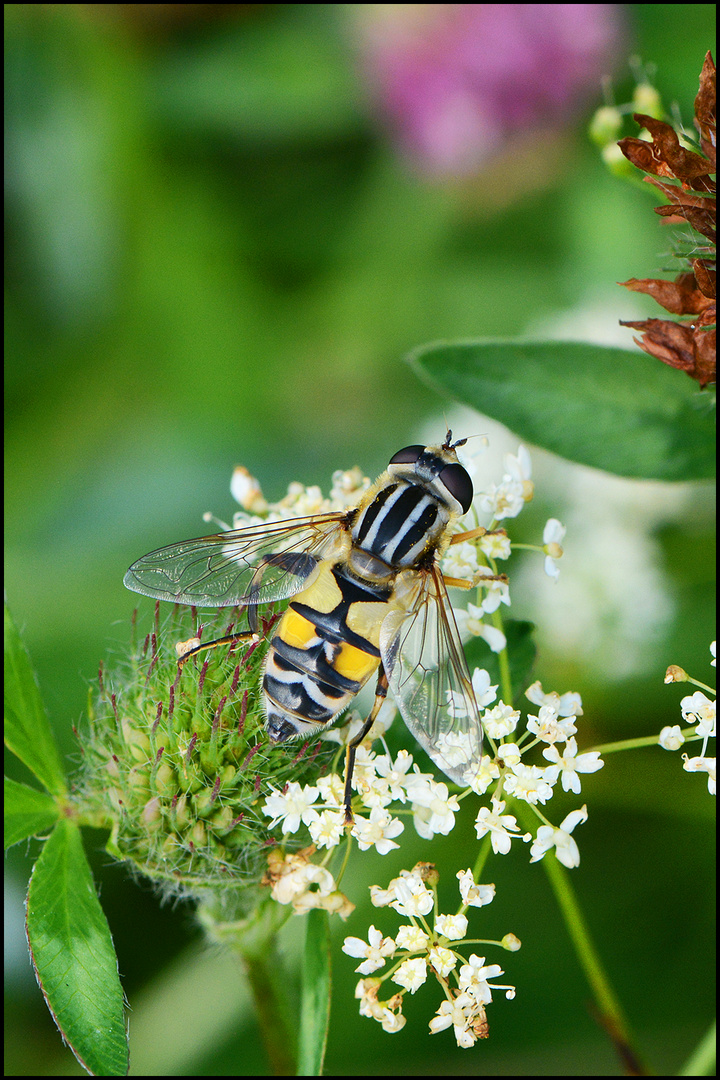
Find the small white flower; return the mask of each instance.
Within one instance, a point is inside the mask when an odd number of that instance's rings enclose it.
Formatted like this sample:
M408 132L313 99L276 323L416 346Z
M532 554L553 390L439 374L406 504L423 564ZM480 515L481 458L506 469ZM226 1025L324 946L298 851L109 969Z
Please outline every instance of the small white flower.
M319 792L320 797L325 805L330 808L338 808L343 806L344 802L344 781L341 775L334 773L330 773L325 776L320 777L316 780L315 785Z
M659 746L667 750L673 751L678 749L684 744L685 740L683 736L679 725L667 726L662 729L659 736Z
M245 510L260 515L266 513L268 509L268 505L262 493L259 482L244 466L236 466L231 479L230 489L233 497Z
M482 759L480 764L475 766L466 774L464 782L468 784L476 794L482 796L495 781L499 778L500 772L498 764L494 759L487 756Z
M711 666L716 666L716 643L717 642L713 641L710 646L710 650L713 658L711 661Z
M322 906L320 902L336 891L335 881L327 869L295 856L290 856L286 860L279 877L275 881L271 890L272 898L282 904L292 904L296 911L305 911L312 907Z
M379 1020L383 1029L387 1033L394 1033L402 1029L406 1022L406 1018L402 1015L399 1005L396 1012L387 1007L383 1007L375 1018Z
M556 708L548 705L542 705L537 716L528 715L527 730L534 734L542 741L550 744L558 742L565 742L578 731L575 722L576 716L567 716L561 719L558 715Z
M435 931L441 936L451 940L461 940L466 936L468 924L467 916L460 914L455 915L438 915L435 921Z
M442 946L436 945L430 949L429 956L430 962L433 969L443 978L447 978L448 974L457 966L457 957L452 951Z
M393 818L384 808L377 806L371 810L369 818L356 817L353 830L353 834L357 839L360 850L366 850L373 846L381 854L386 854L391 850L400 846L392 839L404 832L404 825L397 818Z
M497 749L497 759L507 768L514 768L520 764L522 752L517 744L513 742L504 742Z
M427 774L421 773L417 765L413 765L413 773L407 775L406 788L407 796L410 802L424 805L432 796L432 786L435 782L434 774Z
M502 530L498 530L487 533L480 538L478 542L481 551L489 558L495 560L505 560L509 558L511 553L511 545L510 540L506 533Z
M425 951L429 942L429 938L427 934L417 926L411 924L407 924L400 927L396 935L395 940L397 948L410 952Z
M379 1002L376 997L382 981L376 978L362 979L358 984L355 991L355 997L360 999L359 1011L361 1016L372 1018L378 1021L386 1032L391 1033L401 1030L405 1023L405 1019L401 1014L402 999L399 995L395 995L392 1000L392 1009L389 1002Z
M581 696L575 692L567 692L561 695L554 691L545 693L540 682L536 680L525 692L526 697L534 704L541 706L546 705L555 708L558 716L567 717L577 717L583 715Z
M433 1034L443 1030L452 1025L458 1046L462 1048L468 1048L474 1045L477 1037L473 1029L479 1015L478 1011L479 1007L475 999L469 994L461 992L451 1001L447 1000L443 1001L437 1011L435 1016L429 1023L430 1030Z
M491 988L488 982L489 979L498 977L504 973L502 968L497 964L485 966L485 959L473 954L469 958L468 963L461 967L459 973L459 986L461 990L469 993L482 1005L490 1003L492 999Z
M472 685L478 707L482 709L496 701L498 685L491 685L489 673L484 669L475 668L472 675Z
M385 779L376 775L369 778L369 774L366 773L360 788L362 801L365 808L370 809L387 807L393 800L389 785Z
M392 980L413 994L424 984L427 978L427 963L425 958L419 957L417 958L409 959L402 962L397 970L392 976Z
M531 846L531 862L539 861L549 849L555 846L557 859L568 868L578 867L580 860L579 850L576 843L570 834L579 823L587 821L587 807L583 805L581 809L573 811L567 815L558 829L551 826L541 826L538 830L536 839Z
M524 489L522 482L512 480L508 478L498 485L492 483L486 491L479 495L479 505L481 510L497 521L507 518L518 516L525 504Z
M370 746L365 743L361 743L357 748L355 761L355 765L353 771L353 787L362 794L369 790L376 776L375 761L377 756Z
M407 797L406 792L407 774L413 763L412 755L405 750L400 750L394 761L387 755L381 756L376 763L376 769L379 776L383 778L387 786L392 801L405 802Z
M432 891L428 890L418 873L412 872L393 880L392 885L395 899L390 902L390 906L400 914L409 918L427 915L433 909L434 900Z
M477 584L486 591L479 609L485 614L491 614L497 610L502 602L510 607L509 587L507 582L495 580L490 580L493 576L492 570L488 567L480 567L477 572ZM468 610L474 606L469 604Z
M472 677L472 683L474 694L478 707L482 708L494 701L497 695L497 685L490 685L490 676L486 670L475 668ZM446 695L448 708L452 716L463 720L468 714L467 704L465 696L461 691L447 690Z
M493 652L500 652L506 645L505 635L495 627L485 622L483 609L469 602L467 610L459 608L454 611L459 631L463 640L473 637L479 637L486 641Z
M494 884L485 885L475 884L472 872L469 868L465 871L458 871L456 875L459 881L459 886L463 903L469 906L475 906L480 907L491 903L495 896L495 888Z
M475 728L465 731L450 731L438 734L432 749L433 760L447 773L460 768L464 765L472 766L477 763L481 753ZM465 710L463 706L463 715Z
M551 518L546 523L543 533L543 549L546 555L544 568L547 575L556 581L559 577L559 569L556 562L563 554L561 544L567 530L557 519Z
M271 794L266 798L263 808L265 815L272 818L269 827L274 828L279 822L283 820L283 833L295 833L298 829L301 822L307 825L318 817L314 804L318 796L318 791L317 787L303 786L296 782L290 782L284 794L271 787Z
M701 757L689 758L685 757L683 768L689 772L707 772L708 776L708 789L710 794L715 795L716 791L716 758Z
M523 483L531 482L532 473L532 464L530 455L525 445L519 444L517 455L505 454L505 465L507 473L510 477ZM528 498L532 498L532 492L528 492Z
M501 700L492 709L488 709L483 713L482 720L484 729L490 738L497 741L505 738L515 730L521 715L519 710L515 710Z
M702 728L700 734L714 735L716 718L716 703L708 698L700 690L681 699L681 709L684 718L693 722L692 718L698 722Z
M502 815L506 803L492 797L492 810L486 807L481 807L477 816L475 826L478 839L482 839L489 831L491 835L491 845L495 853L506 854L510 851L512 838L521 838L516 819L513 815Z
M415 827L420 835L425 839L429 839L436 834L447 835L453 829L455 822L455 815L460 809L457 795L450 796L447 785L443 782L432 782L423 787L414 787L412 796ZM421 813L422 809L427 813Z
M379 886L375 885L370 886L371 901L373 906L380 907L389 906L396 897L392 882L388 889L383 889Z
M442 571L445 576L470 581L474 579L478 572L477 551L475 545L466 541L451 545L442 560Z
M355 969L359 973L365 975L384 967L387 956L393 955L395 948L395 944L392 938L384 938L380 931L371 925L368 934L368 941L366 942L356 937L347 937L342 946L342 951L355 958L364 958L363 962Z
M562 755L556 745L546 747L543 751L543 756L552 763L550 770L545 770L546 779L554 784L553 773L555 780L560 773L563 790L579 794L581 790L581 782L578 773L594 773L605 765L601 758L599 752L589 752L577 755L577 742L573 736L566 743Z
M309 823L308 827L311 838L318 848L331 848L338 845L344 837L344 813L328 809L322 811L314 820Z
M505 791L533 805L539 802L544 805L553 795L552 785L558 777L536 766L528 766L521 763L513 766L511 772L506 773L504 784Z

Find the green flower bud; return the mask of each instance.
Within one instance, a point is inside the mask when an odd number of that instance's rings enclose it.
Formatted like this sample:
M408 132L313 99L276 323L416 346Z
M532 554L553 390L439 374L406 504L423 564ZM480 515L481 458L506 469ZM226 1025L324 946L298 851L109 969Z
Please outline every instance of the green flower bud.
M302 754L301 740L274 746L266 735L261 689L264 648L222 645L190 657L179 671L175 643L196 635L191 609L177 607L166 625L147 638L137 655L127 660L119 671L104 671L99 695L90 713L89 729L80 734L84 752L81 784L90 808L112 828L107 850L116 857L130 861L143 873L175 891L192 892L259 883L265 868L268 847L281 838L268 828L269 819L262 813L262 802L270 787L281 791L289 780L308 782L320 775L333 750L329 745L320 752ZM227 634L228 614L218 612L204 624L203 640L209 641Z

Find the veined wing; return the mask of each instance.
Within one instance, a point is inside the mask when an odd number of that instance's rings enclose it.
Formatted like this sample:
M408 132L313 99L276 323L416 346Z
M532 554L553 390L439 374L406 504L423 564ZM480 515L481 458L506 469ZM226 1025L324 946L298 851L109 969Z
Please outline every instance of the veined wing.
M482 751L482 725L459 633L442 575L434 566L419 581L410 611L393 611L384 620L380 638L380 650L390 687L406 724L416 739L442 771L454 782L467 785L481 759Z
M216 607L265 603L289 597L301 590L320 560L337 548L340 552L348 535L344 527L346 512L334 512L274 522L265 522L245 528L181 542L153 551L132 564L125 575L124 584L129 589L154 598L189 605Z

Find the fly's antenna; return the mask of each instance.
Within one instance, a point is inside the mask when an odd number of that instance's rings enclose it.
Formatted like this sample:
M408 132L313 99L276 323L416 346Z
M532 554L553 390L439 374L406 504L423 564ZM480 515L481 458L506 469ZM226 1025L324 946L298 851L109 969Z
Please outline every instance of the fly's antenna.
M452 450L467 443L467 437L459 440L453 443L452 440L452 431L448 428L444 444L443 443L442 450Z

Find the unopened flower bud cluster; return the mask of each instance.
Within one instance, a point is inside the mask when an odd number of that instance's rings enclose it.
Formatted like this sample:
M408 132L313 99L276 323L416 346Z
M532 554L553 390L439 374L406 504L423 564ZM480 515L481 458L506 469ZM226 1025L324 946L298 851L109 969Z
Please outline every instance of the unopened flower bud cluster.
M261 793L274 785L284 785L289 776L318 775L328 754L323 744L272 747L268 744L258 690L264 651L257 642L206 651L180 669L175 644L181 639L199 634L191 609L178 606L163 627L146 636L133 659L111 674L100 671L100 692L91 715L89 730L80 733L83 761L80 783L87 805L112 829L108 850L172 892L187 892L199 888L260 881L265 866L265 848L274 841L261 808ZM228 611L211 616L199 632L206 641L233 631Z

